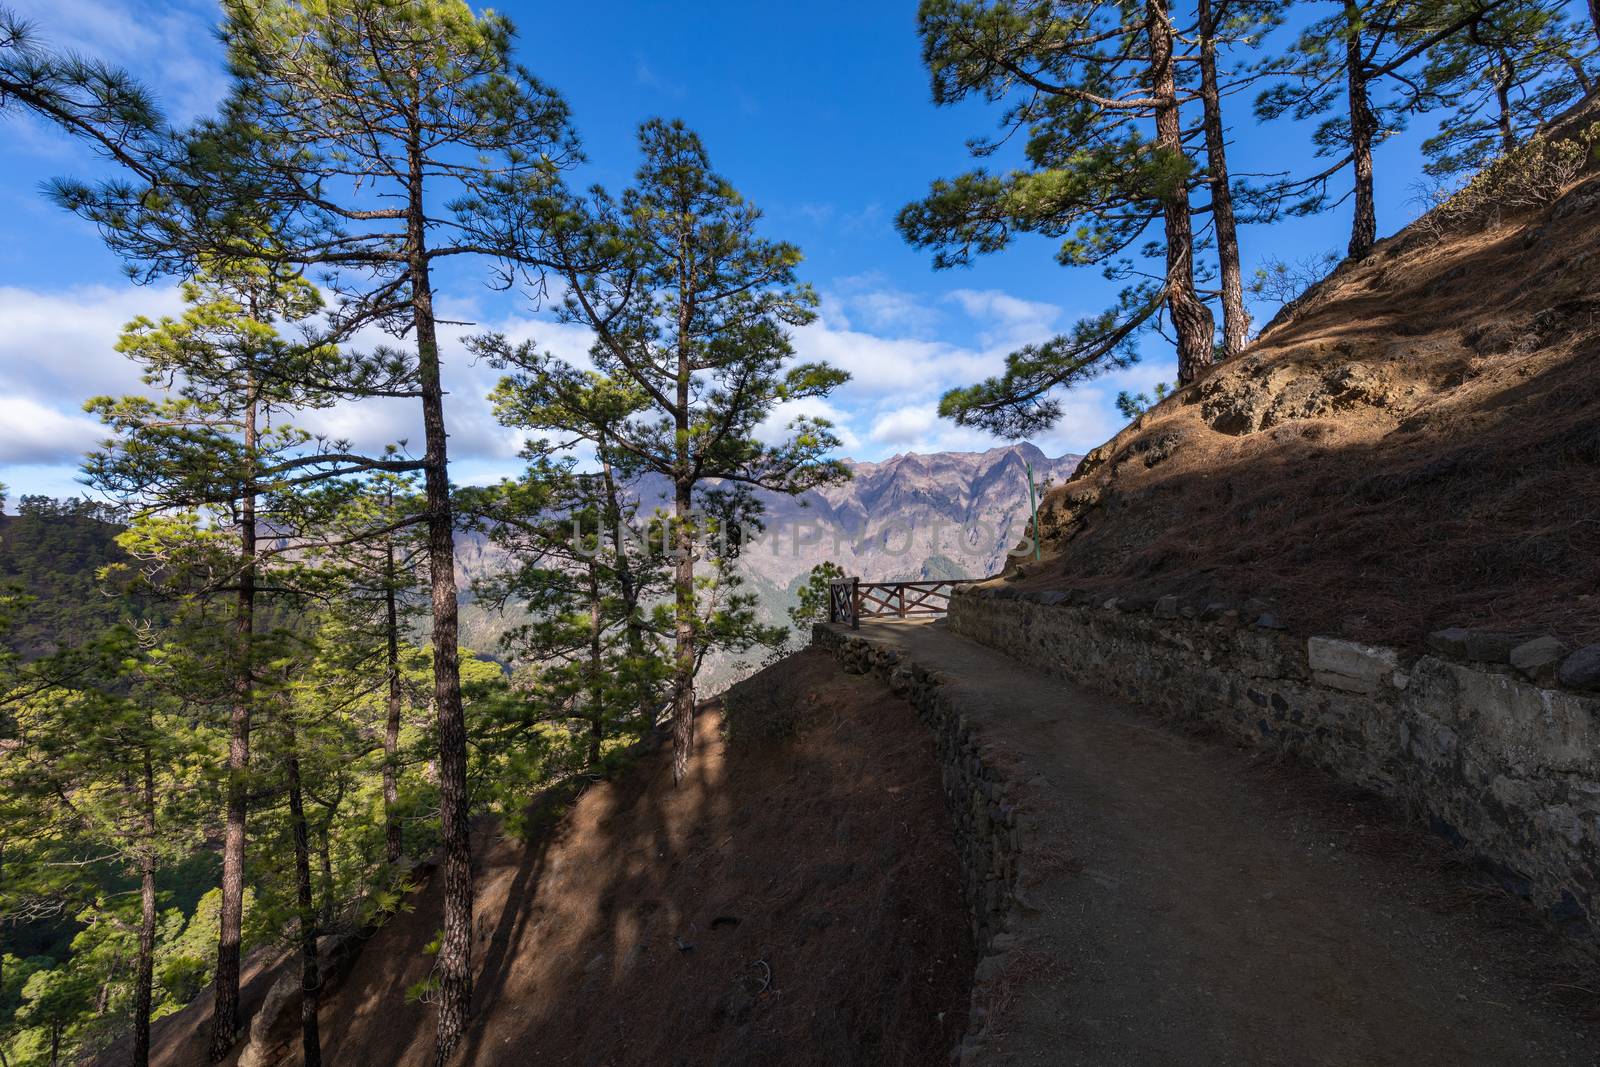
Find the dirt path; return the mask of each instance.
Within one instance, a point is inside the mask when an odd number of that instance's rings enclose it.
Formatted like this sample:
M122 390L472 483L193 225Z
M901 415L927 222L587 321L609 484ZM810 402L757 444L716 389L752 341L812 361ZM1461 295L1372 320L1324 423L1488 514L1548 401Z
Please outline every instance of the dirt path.
M1600 1044L1578 1005L1554 1003L1549 934L1459 872L1430 840L1387 825L1382 808L1344 793L1310 769L1270 765L1226 744L1181 734L1156 719L966 641L937 624L865 623L858 636L898 647L912 660L946 675L965 712L1034 785L1031 815L1059 863L1027 899L1035 907L1025 967L991 1014L1002 1062L1105 1065L1230 1064L1588 1064L1600 1062Z

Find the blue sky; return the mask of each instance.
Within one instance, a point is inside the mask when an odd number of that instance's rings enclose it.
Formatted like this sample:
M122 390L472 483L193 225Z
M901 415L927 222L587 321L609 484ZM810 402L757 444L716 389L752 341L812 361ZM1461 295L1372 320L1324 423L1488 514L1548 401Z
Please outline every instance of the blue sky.
M503 7L521 29L520 59L568 98L590 159L584 178L620 188L634 168L633 128L649 116L681 117L702 134L718 168L767 213L767 234L796 242L807 256L803 274L823 295L822 317L795 337L802 356L828 359L855 375L829 404L851 457L876 460L899 452L990 447L998 441L935 418L938 394L993 372L1016 345L1042 339L1105 306L1114 288L1093 271L1057 267L1050 242L1030 239L967 270L937 273L893 232L893 214L933 179L968 167L965 140L990 131L996 114L983 106L933 108L919 55L914 0L683 3L624 0L585 5L521 2ZM87 395L138 390L137 373L111 349L121 325L134 315L172 312L179 305L172 285L132 286L91 228L53 207L37 190L45 178L105 171L89 151L23 115L0 118L0 479L18 493L76 494L76 458L99 434L79 409ZM208 111L226 85L213 35L216 6L196 0L9 0L54 47L73 48L126 66L153 88L173 119L188 119ZM517 469L515 436L495 426L481 397L495 379L490 368L471 365L452 341L447 372L457 478L483 481ZM1115 431L1117 391L1171 379L1174 361L1162 340L1152 338L1141 363L1068 396L1062 423L1034 441L1051 454L1086 451ZM493 293L473 278L451 278L442 299L447 313L577 354L586 346L577 331L547 322L516 295ZM1246 273L1271 255L1291 259L1344 247L1348 207L1320 217L1246 229L1242 239ZM1286 123L1256 129L1243 96L1234 100L1235 173L1310 166L1309 130ZM1379 230L1390 233L1412 217L1420 127L1381 147L1378 162ZM399 436L419 441L408 406L322 413L310 424L372 446Z

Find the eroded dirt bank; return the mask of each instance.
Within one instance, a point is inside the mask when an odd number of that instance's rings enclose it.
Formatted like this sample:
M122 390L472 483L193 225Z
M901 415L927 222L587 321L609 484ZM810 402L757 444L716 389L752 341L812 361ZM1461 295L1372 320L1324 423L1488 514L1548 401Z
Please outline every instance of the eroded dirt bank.
M645 757L617 781L596 783L544 839L525 845L508 840L479 843L475 1020L458 1063L479 1065L862 1064L919 1066L945 1062L966 1024L974 961L957 860L929 736L909 707L872 680L844 676L824 653L809 649L770 668L730 692L732 740L725 738L723 706L710 705L699 718L698 753L690 777L674 789L665 752ZM432 1065L432 1009L407 1000L406 990L429 974L427 946L439 924L438 895L431 884L372 938L321 1014L325 1063L344 1065ZM201 1063L206 1002L157 1024L157 1064ZM300 1062L292 1042L283 1064Z
M1291 631L1415 648L1435 629L1460 627L1554 635L1573 647L1600 642L1600 427L1600 305L1594 283L1600 239L1600 174L1593 162L1543 208L1490 210L1475 226L1442 227L1436 215L1420 220L1301 296L1244 354L1209 370L1088 454L1073 479L1044 495L1039 508L1045 555L1042 564L1015 555L1009 569L1025 589L1082 588L1108 597L1176 595L1240 610L1248 622L1266 611ZM1573 123L1600 121L1597 99Z

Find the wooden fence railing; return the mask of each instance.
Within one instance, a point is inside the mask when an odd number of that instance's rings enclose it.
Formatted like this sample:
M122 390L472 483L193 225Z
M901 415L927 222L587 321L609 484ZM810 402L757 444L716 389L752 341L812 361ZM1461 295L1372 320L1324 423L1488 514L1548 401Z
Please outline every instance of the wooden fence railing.
M901 618L947 614L954 587L975 582L981 579L959 579L895 582L863 583L857 577L831 582L829 586L829 616L831 622L848 624L857 629L862 618Z

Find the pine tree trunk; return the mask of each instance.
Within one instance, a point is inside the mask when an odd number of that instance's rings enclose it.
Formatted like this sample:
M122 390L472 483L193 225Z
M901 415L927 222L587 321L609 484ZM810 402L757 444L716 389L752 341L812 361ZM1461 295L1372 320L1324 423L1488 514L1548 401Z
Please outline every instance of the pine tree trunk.
M293 840L296 894L301 952L301 978L302 990L301 1017L303 1060L304 1067L320 1067L320 1039L318 1029L318 1012L320 1001L320 973L317 943L319 931L313 896L310 866L309 832L304 806L301 774L294 729L291 725L286 727L288 751L286 762L289 807Z
M1509 56L1503 50L1499 56L1500 77L1496 81L1495 89L1498 112L1497 119L1502 151L1507 152L1514 148L1516 143L1511 116L1510 93L1515 80L1515 68Z
M587 763L592 767L599 763L604 732L604 679L602 657L602 626L601 601L597 570L599 561L597 556L589 561L587 571L590 618L588 678L589 682L590 732Z
M431 592L434 696L439 745L438 769L444 874L443 929L435 970L439 980L436 1062L443 1067L465 1031L470 1009L472 982L470 965L473 900L467 772L468 752L459 674L458 609L454 567L453 526L442 381L425 234L424 176L420 142L414 139L409 154L408 246L413 323L417 339L425 441L425 494Z
M218 949L214 985L214 1004L208 1059L214 1063L225 1059L233 1047L239 1027L239 997L248 785L249 746L253 698L253 653L257 535L254 483L242 494L240 533L241 568L237 604L236 637L238 643L234 698L230 716L227 795L220 892ZM244 453L253 460L257 443L257 408L252 377L245 386L252 393L245 406Z
M318 912L319 924L324 932L333 926L335 906L334 895L334 881L331 857L331 828L334 818L334 811L330 809L319 831L319 852L321 883L322 887L320 908Z
M673 764L674 783L681 782L687 772L694 742L696 603L694 571L693 487L690 450L690 411L693 367L690 335L694 319L692 252L687 239L682 239L678 250L679 288L675 428L676 447L674 488L675 528L674 554L675 640L673 730L674 753Z
M675 491L675 556L674 575L675 597L675 646L673 732L674 755L673 762L674 782L680 782L686 774L693 749L694 733L693 719L695 702L694 685L696 606L694 583L694 531L692 527L692 490L689 483L680 480ZM682 398L687 407L686 389Z
M399 665L399 642L395 552L392 533L386 537L385 601L387 694L382 785L385 825L385 845L387 861L391 864L398 862L402 854L402 835L398 815L398 746L402 714L402 694Z
M156 832L154 775L151 757L147 749L143 758L142 828L146 844L141 860L141 883L140 890L141 912L138 940L133 1011L134 1029L132 1059L132 1067L147 1067L149 1060L155 941L157 923L155 837Z
M1588 4L1591 21L1591 25L1596 34L1597 38L1600 38L1600 0L1588 0Z
M1372 151L1376 125L1371 109L1364 62L1362 55L1360 27L1361 12L1359 4L1347 2L1345 6L1346 26L1346 56L1351 154L1354 170L1354 217L1347 252L1352 259L1362 259L1370 252L1376 241L1376 217Z
M1216 22L1209 0L1198 0L1201 41L1201 97L1204 113L1204 128L1222 294L1223 320L1223 354L1225 358L1238 355L1248 343L1250 318L1244 304L1241 261L1237 228L1226 157L1226 140L1216 62Z
M1165 227L1167 304L1177 338L1178 372L1178 385L1190 384L1213 361L1214 323L1210 310L1196 294L1193 278L1193 235L1186 179L1163 191L1162 204ZM1165 153L1183 156L1182 134L1173 63L1173 33L1165 0L1147 0L1147 17L1153 94L1156 100L1157 149Z
M644 629L639 614L639 593L625 545L622 527L622 509L604 433L602 433L596 446L601 463L615 560L614 565L626 615L625 631L629 654L637 668L642 667L645 657ZM646 687L640 684L637 696L637 710L646 739L653 732L655 725L655 706Z

